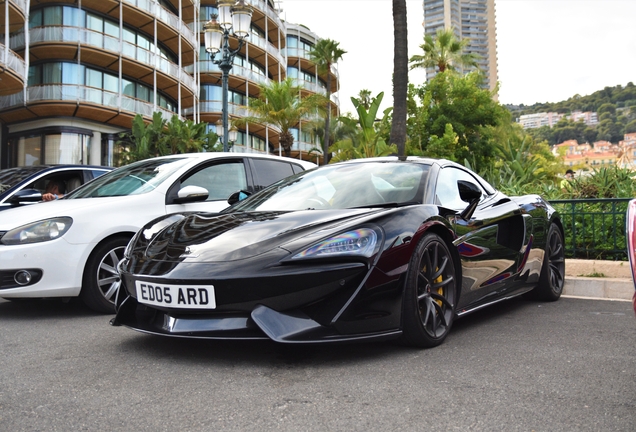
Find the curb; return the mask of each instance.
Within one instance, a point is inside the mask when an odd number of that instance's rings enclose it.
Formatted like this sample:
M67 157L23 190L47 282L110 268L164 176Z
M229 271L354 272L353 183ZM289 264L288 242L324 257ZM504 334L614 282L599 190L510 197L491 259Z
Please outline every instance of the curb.
M627 301L631 301L634 294L634 284L631 273L631 267L628 261L583 260L579 259L565 259L565 268L566 272L564 284L563 295L575 297ZM601 277L591 277L592 274L597 274Z
M565 296L612 300L625 301L631 301L634 294L634 284L631 278L608 278L586 277L578 277L566 276L564 285L563 294Z

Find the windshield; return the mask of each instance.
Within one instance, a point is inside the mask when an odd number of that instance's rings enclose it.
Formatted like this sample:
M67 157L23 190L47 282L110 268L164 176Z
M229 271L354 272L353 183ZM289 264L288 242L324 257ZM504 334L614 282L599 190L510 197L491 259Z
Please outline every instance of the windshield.
M387 162L364 162L360 163L325 166L315 170L307 171L281 181L235 205L228 211L283 211L309 209L338 209L362 207L376 207L405 204L422 203L424 185L429 166L415 163Z
M101 176L89 183L85 186L66 196L65 198L72 199L137 195L146 193L154 189L181 167L190 160L186 158L165 158L163 159L154 159L137 162L117 169Z
M16 185L25 179L34 174L46 168L46 166L34 166L32 167L22 167L6 169L0 171L0 193L1 193Z

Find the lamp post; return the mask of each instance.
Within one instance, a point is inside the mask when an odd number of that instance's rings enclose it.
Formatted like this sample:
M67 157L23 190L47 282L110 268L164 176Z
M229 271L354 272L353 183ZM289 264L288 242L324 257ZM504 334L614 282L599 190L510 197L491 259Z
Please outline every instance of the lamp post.
M229 150L228 103L228 85L229 73L232 68L235 55L240 51L243 46L245 38L249 36L251 20L253 9L250 5L245 4L244 0L221 0L217 2L218 15L212 15L211 20L204 25L204 35L206 52L210 54L211 59L214 64L218 65L222 72L222 129L223 149L224 153ZM239 45L235 51L231 49L229 43L230 36L238 37ZM221 53L220 59L215 59L217 53Z

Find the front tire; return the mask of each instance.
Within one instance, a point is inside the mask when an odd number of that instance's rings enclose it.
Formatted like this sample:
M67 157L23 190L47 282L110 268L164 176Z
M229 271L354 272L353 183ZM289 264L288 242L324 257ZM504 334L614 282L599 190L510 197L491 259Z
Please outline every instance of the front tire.
M117 266L123 257L124 251L129 239L122 237L115 237L99 245L94 249L89 258L86 265L83 276L82 288L79 296L86 306L98 312L107 313L115 313L115 297L120 284L120 278L117 270Z
M442 238L435 234L431 233L424 236L416 248L409 264L403 309L403 341L409 345L419 347L433 347L442 343L448 334L454 321L457 293L455 265L450 250Z

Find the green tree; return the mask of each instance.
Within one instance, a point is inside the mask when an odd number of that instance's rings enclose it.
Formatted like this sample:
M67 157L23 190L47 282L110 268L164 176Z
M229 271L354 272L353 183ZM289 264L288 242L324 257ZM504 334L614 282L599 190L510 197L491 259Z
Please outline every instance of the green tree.
M302 118L307 118L312 115L317 114L320 107L324 105L325 97L315 94L306 97L301 94L301 89L291 77L279 82L273 81L267 84L259 85L260 94L258 98L249 98L249 115L233 122L240 125L249 122L270 124L275 126L280 130L279 139L279 144L283 149L286 156L290 156L294 140L291 129L297 126Z
M486 167L495 155L495 126L511 122L510 113L493 99L493 93L481 87L483 79L480 73L472 72L466 75L461 75L451 70L447 70L437 75L418 89L410 85L408 108L409 106L408 133L410 138L409 151L418 150L432 156L443 156L449 159L460 162L469 159L474 167ZM435 146L430 147L433 139L452 138L451 131L446 126L450 124L453 132L458 138L451 155L446 151L442 154L434 152Z
M408 78L408 44L407 21L407 13L406 0L393 0L392 10L393 14L394 40L394 60L393 83L393 110L392 123L390 135L390 143L397 145L398 155L405 156L406 132L407 104Z
M370 106L368 110L363 106L360 100L353 97L351 99L358 115L358 120L348 117L341 117L340 121L350 128L356 128L358 133L345 139L335 143L330 147L329 151L335 153L331 162L336 162L350 159L376 157L385 156L396 153L397 149L395 145L388 145L385 138L389 128L389 114L393 108L387 108L383 113L383 117L380 121L376 121L378 112L384 94L382 91L378 96L372 99Z
M131 131L121 134L118 143L122 149L122 163L128 163L153 157L174 154L178 154L190 152L215 151L214 145L218 142L218 136L213 132L207 132L207 123L195 123L191 120L181 120L175 114L168 123L159 112L155 112L151 121L147 123L139 113L133 118Z
M166 125L163 135L160 139L163 154L178 154L192 152L210 151L215 150L214 144L218 142L218 135L213 132L208 132L208 123L197 123L188 119L182 121L175 114Z
M468 39L457 40L453 28L447 29L441 28L437 30L435 39L430 35L424 35L424 43L419 47L425 52L421 55L415 55L410 58L411 69L418 68L437 68L438 72L443 72L448 69L454 69L457 67L475 67L478 56L473 53L465 53L464 51L469 43Z
M327 93L325 105L326 111L326 116L324 133L323 154L324 164L329 163L329 155L328 150L330 143L330 133L331 103L330 99L331 95L331 69L332 65L340 61L346 52L339 47L339 43L330 39L322 39L317 42L309 53L310 58L317 66L319 74L326 74Z

